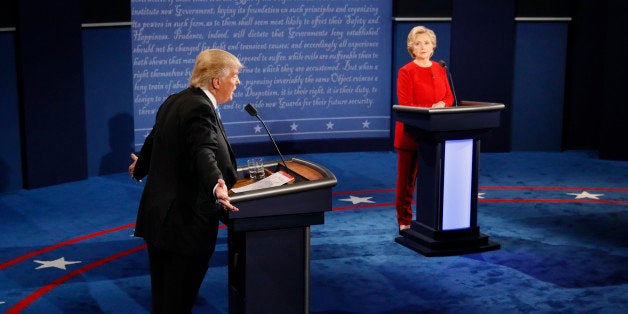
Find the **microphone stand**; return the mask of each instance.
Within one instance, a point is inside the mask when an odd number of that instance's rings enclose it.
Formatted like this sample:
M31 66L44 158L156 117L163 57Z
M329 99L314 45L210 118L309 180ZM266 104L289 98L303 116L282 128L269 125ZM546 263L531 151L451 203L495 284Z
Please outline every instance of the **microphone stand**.
M289 169L276 143L264 121L262 120L258 114L255 114L255 116L263 125L274 146L280 157L284 165L287 169Z
M245 107L245 111L251 116L255 116L262 124L273 144L283 163L285 168L288 170L290 170L277 145L267 126L263 120L262 120L254 106L250 105L252 104L247 104Z
M458 106L458 100L455 91L453 80L451 73L444 60L440 60L439 63L441 66L445 68L448 77L448 81L450 86L454 100L453 107Z

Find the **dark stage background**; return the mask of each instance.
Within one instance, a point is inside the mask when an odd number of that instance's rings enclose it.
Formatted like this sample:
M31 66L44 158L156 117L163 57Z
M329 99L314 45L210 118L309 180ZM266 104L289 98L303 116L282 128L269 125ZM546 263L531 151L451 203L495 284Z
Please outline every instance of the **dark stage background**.
M457 93L460 99L506 103L507 108L502 115L502 126L483 141L483 152L531 151L559 151L567 149L592 149L598 151L600 158L627 160L626 111L619 85L625 72L625 59L621 53L625 40L619 26L627 7L624 1L499 1L400 1L394 1L391 17L393 44L391 56L381 56L391 61L391 82L381 82L381 89L388 88L393 91L398 67L409 61L404 45L408 28L421 23L435 29L439 38L436 59L446 60L453 74ZM129 152L133 150L133 100L130 1L14 1L0 4L0 108L0 193L53 185L126 170ZM384 150L391 150L391 138L328 140L323 136L318 139L279 142L284 153ZM272 154L272 145L262 138L257 143L238 145L235 152L240 156ZM379 105L389 107L395 103L395 93L391 92L391 102Z

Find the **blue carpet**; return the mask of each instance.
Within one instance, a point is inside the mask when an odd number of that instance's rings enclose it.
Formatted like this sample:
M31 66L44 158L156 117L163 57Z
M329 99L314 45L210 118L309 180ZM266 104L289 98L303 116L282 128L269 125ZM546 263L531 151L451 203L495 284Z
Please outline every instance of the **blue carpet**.
M485 153L481 154L478 220L482 232L501 245L501 249L484 253L445 257L425 257L394 242L397 230L393 204L396 166L396 154L389 152L310 154L294 156L320 164L331 170L339 179L332 198L334 211L325 214L325 224L311 227L311 313L628 313L628 162L599 160L593 152L569 151L560 153ZM132 228L142 187L122 173L49 187L0 195L0 234L0 312L48 313L149 313L150 299L147 259L142 240L131 237ZM227 313L227 258L226 229L219 232L218 245L195 308L195 313Z

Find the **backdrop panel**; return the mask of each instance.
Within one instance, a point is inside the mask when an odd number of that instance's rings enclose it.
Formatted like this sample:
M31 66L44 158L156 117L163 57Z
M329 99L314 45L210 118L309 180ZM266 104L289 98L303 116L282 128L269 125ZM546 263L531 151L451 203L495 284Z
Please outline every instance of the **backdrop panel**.
M234 53L244 64L240 77L242 83L236 91L233 101L221 107L221 113L232 144L268 141L265 132L257 120L249 116L243 109L247 102L255 105L278 141L366 138L388 138L390 134L391 20L391 2L379 0L361 1L285 1L271 0L249 1L245 0L233 1L206 0L192 1L159 1L131 0L132 25L135 140L137 150L154 122L154 114L167 95L187 87L189 75L198 52L208 48L221 48Z
M8 192L17 190L22 187L22 182L21 169L22 165L21 154L21 144L18 102L17 92L18 88L16 79L15 52L15 35L12 33L0 33L0 47L6 47L6 49L0 49L0 82L0 92L3 96L0 100L0 123L3 127L3 132L0 132L0 193Z
M528 23L521 22L516 25L517 39L516 37L515 54L513 88L511 137L512 141L512 150L553 151L561 151L563 113L567 51L568 23ZM535 49L542 46L544 49Z

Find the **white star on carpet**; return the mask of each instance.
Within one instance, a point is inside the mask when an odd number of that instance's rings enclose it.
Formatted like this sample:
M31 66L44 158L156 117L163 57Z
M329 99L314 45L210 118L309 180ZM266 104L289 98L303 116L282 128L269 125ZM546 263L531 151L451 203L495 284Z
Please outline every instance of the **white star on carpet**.
M605 194L593 194L586 192L588 191L584 191L580 193L567 193L567 194L576 196L575 199L581 199L585 198L590 199L599 199L598 197L603 195Z
M259 125L257 125L254 127L255 133L261 133L261 126Z
M376 202L369 200L373 197L360 197L352 196L352 195L347 199L340 199L340 201L343 201L352 202L352 204L367 203L374 203Z
M292 132L293 131L297 131L298 125L293 122L290 126Z
M327 130L333 129L334 124L330 121L325 125L327 126Z
M0 304L5 304L5 301L0 301Z
M484 197L485 193L478 193L478 194L477 198L480 199L484 199Z
M58 268L64 270L66 270L66 265L81 263L81 261L66 261L64 257L51 261L46 261L34 260L34 262L41 264L41 265L34 269L40 269L52 267Z
M366 119L363 123L362 121L362 127L365 128L369 128L370 124L371 123L367 120Z

